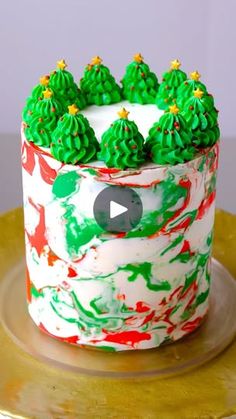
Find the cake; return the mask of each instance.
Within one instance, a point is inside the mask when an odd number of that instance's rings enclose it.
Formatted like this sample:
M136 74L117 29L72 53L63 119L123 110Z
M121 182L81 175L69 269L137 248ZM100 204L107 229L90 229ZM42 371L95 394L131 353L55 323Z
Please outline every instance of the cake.
M58 61L56 70L48 76L43 76L28 98L23 113L22 134L22 157L26 258L27 272L26 277L28 310L33 321L43 332L62 341L82 347L113 351L148 349L176 341L198 328L208 313L211 276L211 254L219 141L218 115L212 97L203 83L199 82L200 74L194 70L189 77L182 71L178 60L173 60L161 83L145 62L141 54L137 54L127 67L120 86L98 55L87 65L78 88L64 60ZM131 189L142 201L142 213L138 223L131 228L115 231L106 230L97 222L94 212L94 201L109 186L116 192Z

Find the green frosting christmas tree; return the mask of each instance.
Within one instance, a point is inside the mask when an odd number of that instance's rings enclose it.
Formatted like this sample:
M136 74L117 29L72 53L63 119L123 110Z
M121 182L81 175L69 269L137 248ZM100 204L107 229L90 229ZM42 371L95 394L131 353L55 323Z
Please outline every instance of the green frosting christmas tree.
M104 161L108 167L123 169L130 168L136 168L144 162L145 158L144 151L143 152L144 139L142 135L138 130L138 128L134 121L128 120L128 114L130 113L123 108L120 112L118 112L119 117L102 136L101 146L101 150L97 157Z
M176 102L178 107L183 110L184 105L189 98L192 97L193 91L197 89L201 89L205 94L207 91L206 86L200 81L199 80L201 76L198 72L199 71L195 71L190 73L190 77L189 79L184 81L179 87L177 91L177 98Z
M25 107L24 108L22 114L22 118L23 122L28 126L32 118L33 113L35 109L35 107L38 101L39 100L43 98L43 92L48 85L49 83L49 76L48 75L40 77L40 83L34 87L31 93L30 97L27 98Z
M179 113L179 109L175 104L169 107L169 111L162 115L159 121L154 124L150 130L146 143L146 150L152 161L161 165L169 164L173 165L191 160L195 157L197 151L192 144L192 134L184 117Z
M99 147L94 131L90 125L88 120L81 114L80 115L79 110L75 104L68 106L69 112L63 115L58 122L57 126L52 135L51 153L59 161L69 164L86 163L95 158Z
M80 82L81 89L87 99L88 104L103 105L107 105L121 101L121 90L114 78L107 67L103 65L100 57L97 56L92 59L91 63L85 68L84 75Z
M126 72L121 82L123 86L123 95L128 101L132 103L147 104L155 103L155 100L158 88L158 81L156 75L152 72L150 70L149 66L144 62L141 54L136 54L133 61L126 68Z
M178 88L187 78L186 73L179 69L182 64L177 60L173 60L169 71L164 73L163 76L162 83L160 84L158 92L156 98L156 103L159 109L167 110L171 106L176 102Z
M73 75L66 70L67 65L64 60L57 61L57 68L50 76L49 86L51 87L61 102L63 106L65 113L67 110L69 105L74 104L80 109L85 108L86 104L86 99L81 91L74 81Z
M52 140L51 138L53 130L54 130L57 124L58 119L62 113L62 107L60 102L54 97L53 92L49 89L43 90L43 98L38 100L35 106L30 123L25 129L25 135L28 141L34 142L37 146L49 147Z
M202 90L198 88L192 93L192 96L186 101L182 114L186 120L188 125L192 132L193 138L193 142L200 148L205 147L209 147L215 144L220 136L220 132L218 124L218 113L214 106L214 102L213 97Z

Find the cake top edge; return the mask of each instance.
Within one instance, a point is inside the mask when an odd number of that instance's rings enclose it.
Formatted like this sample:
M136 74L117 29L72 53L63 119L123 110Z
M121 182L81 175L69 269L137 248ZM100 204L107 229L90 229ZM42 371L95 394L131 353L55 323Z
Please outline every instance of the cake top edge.
M22 116L27 140L40 147L47 147L54 158L66 164L85 164L94 160L102 160L108 168L124 169L137 169L146 163L152 162L158 165L175 165L194 160L203 149L209 149L218 141L220 134L218 123L218 113L214 104L214 99L200 79L201 75L197 70L191 72L188 79L186 73L180 69L182 63L177 59L172 60L169 69L163 74L161 83L145 62L141 53L136 53L126 68L120 86L100 56L94 56L84 70L83 76L77 86L72 74L67 69L68 65L64 59L57 61L55 70L48 75L41 76L38 84L33 89L26 102ZM104 126L103 131L98 133L102 120L107 121L106 113L98 110L106 107L119 106L108 126ZM139 112L143 122L139 122L132 116L128 105L123 106L124 99L131 106L135 104L140 106ZM156 119L148 118L152 105L157 111ZM150 125L144 127L146 118Z
M66 172L75 170L82 171L86 174L90 175L91 173L106 176L112 179L126 178L130 176L133 178L135 174L152 174L156 177L160 173L167 170L173 170L177 173L183 173L183 171L189 172L189 170L200 170L205 160L213 153L218 153L218 141L213 146L199 150L194 159L174 165L168 164L163 165L148 161L142 163L136 168L127 168L123 169L112 167L109 168L102 160L92 160L84 164L80 163L76 165L68 163L63 163L53 158L50 148L39 146L27 140L25 136L25 126L23 122L21 125L21 134L23 151L26 147L30 155L31 153L42 156L47 159L54 159L53 167L57 168Z

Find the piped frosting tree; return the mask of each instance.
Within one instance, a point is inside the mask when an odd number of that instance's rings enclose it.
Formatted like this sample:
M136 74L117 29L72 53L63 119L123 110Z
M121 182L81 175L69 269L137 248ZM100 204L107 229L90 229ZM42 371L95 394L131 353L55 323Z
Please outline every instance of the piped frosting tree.
M32 118L33 113L37 104L37 102L43 98L43 91L45 90L49 83L49 77L50 76L46 75L39 78L39 84L34 87L32 91L30 96L27 98L25 107L24 108L22 114L22 119L25 124L29 125L30 122Z
M162 83L160 84L158 92L156 98L156 102L157 106L161 109L166 110L176 102L178 88L187 78L187 74L180 69L181 64L179 60L173 60L171 63L170 70L164 73L162 77Z
M179 108L174 104L169 107L169 111L162 115L159 121L154 124L150 130L146 143L146 150L152 161L159 165L171 164L173 165L191 160L195 157L197 150L193 147L192 142L193 136L184 117L179 112Z
M158 81L156 75L152 72L150 70L149 66L145 63L144 63L142 55L140 53L134 55L134 59L126 68L126 72L121 82L123 86L123 95L129 102L133 103L148 104L155 103L155 100L158 88Z
M101 150L97 157L104 161L108 167L123 169L130 168L136 168L144 162L145 158L143 149L144 139L142 135L138 130L138 128L134 121L129 121L128 116L129 112L123 108L118 113L119 119L115 120L107 131L102 135Z
M50 78L49 85L53 90L61 102L63 106L65 113L67 110L69 105L73 103L80 109L85 108L86 104L86 99L85 97L75 82L73 76L70 72L66 70L67 65L64 59L57 62L57 69L51 73Z
M218 111L215 109L213 97L202 90L198 88L194 90L190 98L186 101L182 114L186 120L188 125L192 132L193 137L193 141L199 148L204 147L209 147L215 144L220 136L220 132L218 124Z
M52 140L52 132L56 127L58 119L62 113L62 107L60 102L55 98L53 93L51 89L47 89L43 91L43 98L40 98L37 102L30 121L30 125L26 127L25 131L25 135L28 141L34 142L37 146L49 147Z
M62 116L58 122L57 126L52 135L51 153L59 161L69 164L86 163L95 158L99 147L94 131L90 125L88 120L83 115L79 113L79 110L75 104L68 106L68 112Z
M87 99L88 104L103 105L107 105L121 101L121 89L116 82L114 77L111 75L110 71L107 67L102 64L102 60L99 56L95 56L92 60L90 64L85 68L84 75L80 83L81 89Z
M197 89L201 89L204 93L208 93L207 92L206 86L199 80L201 76L198 71L195 71L190 73L190 77L189 79L184 81L179 87L177 91L177 106L181 109L183 109L185 102L193 95L193 91Z

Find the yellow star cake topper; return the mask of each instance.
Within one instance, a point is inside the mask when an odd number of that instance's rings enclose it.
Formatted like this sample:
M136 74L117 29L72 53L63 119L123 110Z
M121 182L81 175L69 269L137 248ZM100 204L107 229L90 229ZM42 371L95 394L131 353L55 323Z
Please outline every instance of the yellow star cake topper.
M143 61L143 55L142 57L141 53L136 53L138 54L135 54L133 58L135 62L140 63L144 62Z
M190 79L194 80L195 81L199 81L199 80L201 76L199 72L197 71L193 71L195 72L191 72L190 75Z
M171 70L178 70L180 68L181 64L181 63L178 59L174 59L176 60L171 61Z
M91 65L100 65L102 63L102 59L98 56L94 56L96 57L93 57L91 61Z
M118 112L118 116L122 119L128 119L128 116L130 112L128 111L124 108L123 108Z
M79 108L74 104L68 106L69 113L70 115L74 115L78 114L79 110Z
M179 113L179 109L175 103L174 105L170 106L169 107L169 112L175 114L175 115Z
M64 69L68 66L67 65L64 59L57 61L57 68L61 70L66 70Z
M49 83L49 76L47 75L40 77L40 84L43 86L47 86Z
M197 88L198 89L194 90L193 94L195 95L193 96L199 99L201 99L204 94L204 93L201 89Z
M49 89L47 89L44 91L43 92L44 99L49 99L53 96L53 92Z

